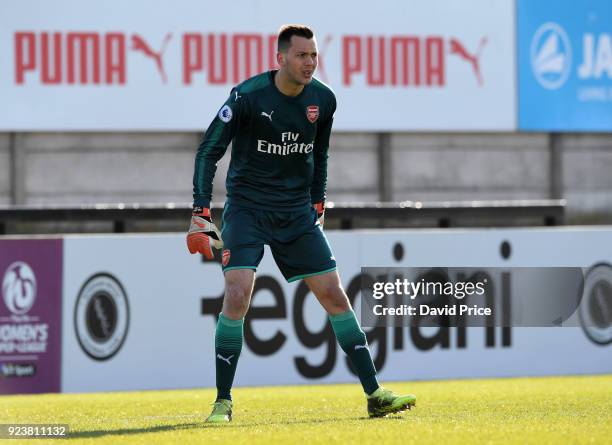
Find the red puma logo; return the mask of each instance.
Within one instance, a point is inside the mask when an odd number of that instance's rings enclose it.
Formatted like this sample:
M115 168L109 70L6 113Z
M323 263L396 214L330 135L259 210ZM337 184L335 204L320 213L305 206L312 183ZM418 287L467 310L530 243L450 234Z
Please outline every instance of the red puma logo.
M167 81L167 77L163 66L163 62L162 57L168 43L172 37L172 33L167 33L163 41L162 46L159 52L153 51L146 41L142 37L137 34L132 35L131 40L132 45L131 49L135 51L139 51L143 53L146 57L152 58L155 60L157 68L160 73L163 82L166 83Z
M450 39L450 53L458 56L464 60L472 65L475 74L478 82L479 86L482 86L484 82L482 76L480 68L480 58L481 52L488 40L486 36L481 39L478 47L474 55L473 55L468 52L460 41L454 38Z

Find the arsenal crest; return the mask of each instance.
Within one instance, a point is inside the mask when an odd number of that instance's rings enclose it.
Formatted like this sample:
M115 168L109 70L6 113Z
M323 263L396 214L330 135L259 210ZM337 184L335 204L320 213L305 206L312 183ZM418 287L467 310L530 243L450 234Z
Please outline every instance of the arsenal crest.
M228 249L224 249L222 255L222 265L226 267L229 262L230 258L230 250Z
M319 107L315 105L310 105L312 106L307 106L306 113L307 119L312 123L313 123L318 119L319 115Z

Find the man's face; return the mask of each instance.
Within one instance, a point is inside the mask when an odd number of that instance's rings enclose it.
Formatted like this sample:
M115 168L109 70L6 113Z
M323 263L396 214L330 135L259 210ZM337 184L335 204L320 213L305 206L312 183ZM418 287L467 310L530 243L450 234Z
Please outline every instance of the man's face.
M295 83L301 85L306 85L311 82L313 76L317 66L318 60L318 54L316 40L315 38L309 39L295 35L291 37L291 45L287 51L278 53L278 62L281 67L287 74L289 79Z

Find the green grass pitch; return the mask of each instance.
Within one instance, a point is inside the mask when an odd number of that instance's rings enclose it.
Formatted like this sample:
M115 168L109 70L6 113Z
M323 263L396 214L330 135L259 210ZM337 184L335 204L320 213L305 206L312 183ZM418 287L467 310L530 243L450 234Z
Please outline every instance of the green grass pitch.
M413 382L395 382L385 385L397 392L411 392L417 394L417 407L411 411L381 419L367 419L365 398L356 384L278 387L234 388L234 421L228 425L212 426L204 424L203 420L209 413L214 396L213 389L82 394L56 394L0 397L0 423L68 423L71 429L69 443L121 443L154 444L223 443L228 445L281 443L309 445L313 443L330 444L392 443L413 444L494 444L498 443L535 444L612 444L612 375L598 376L498 379ZM11 440L10 444L34 442Z

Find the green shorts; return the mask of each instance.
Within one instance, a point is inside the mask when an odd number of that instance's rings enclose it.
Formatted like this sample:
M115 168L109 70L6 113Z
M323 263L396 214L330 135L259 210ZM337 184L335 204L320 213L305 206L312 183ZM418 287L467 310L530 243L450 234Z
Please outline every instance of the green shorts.
M336 270L336 262L326 237L317 221L317 211L309 205L302 210L286 212L254 209L227 203L223 213L222 234L224 245L222 257L223 271L238 269L251 269L256 270L263 256L265 244L269 245L276 263L284 277L289 282Z

